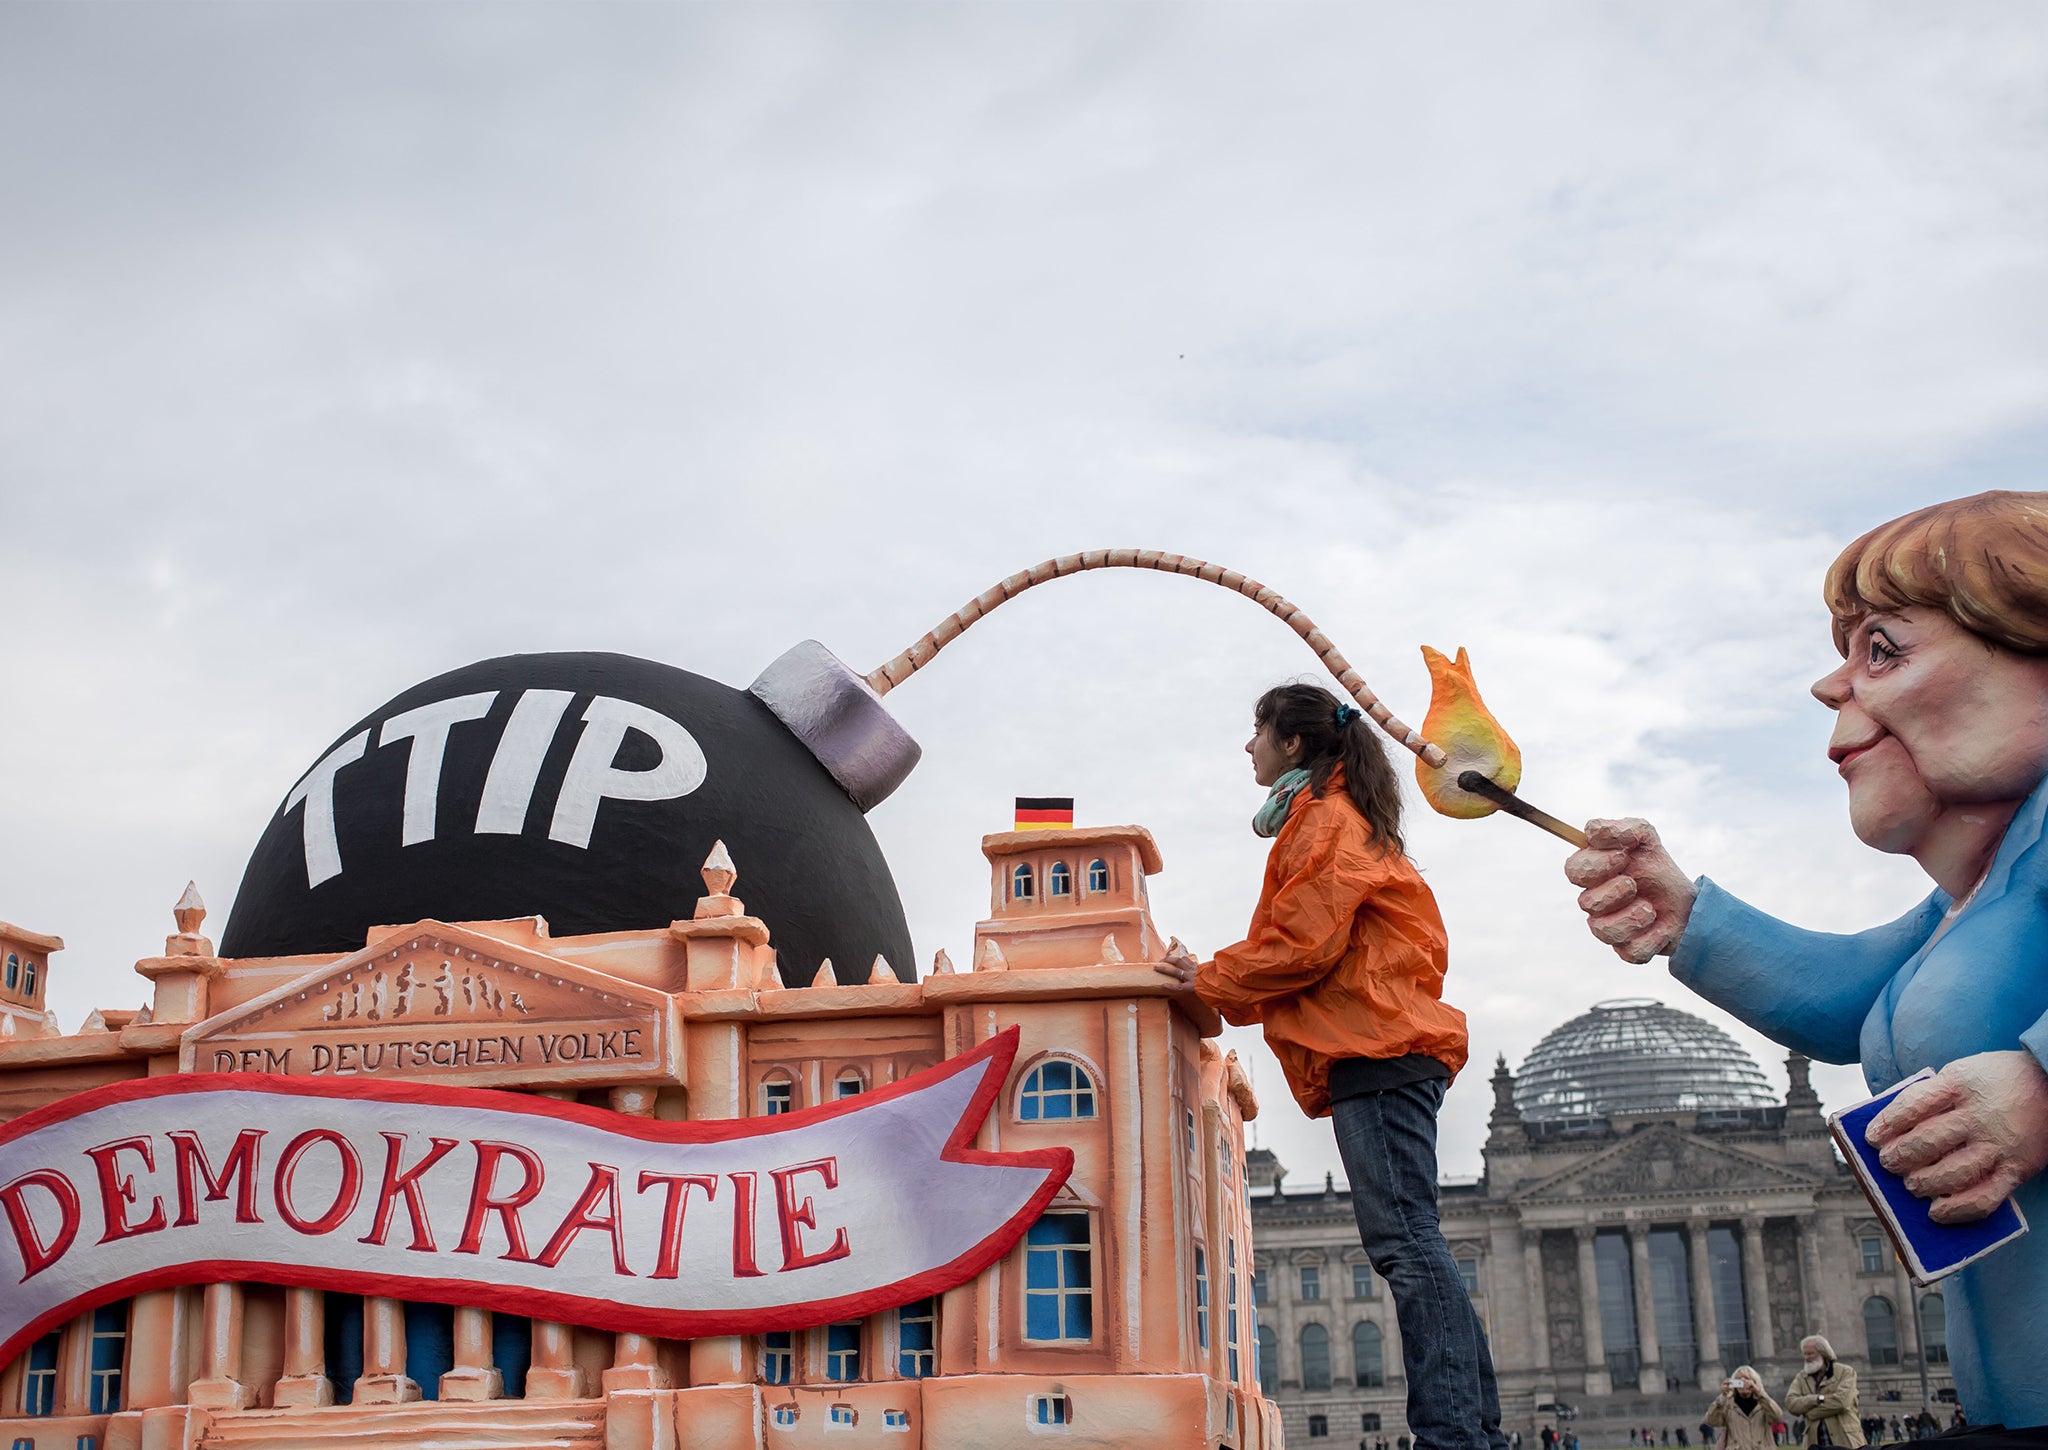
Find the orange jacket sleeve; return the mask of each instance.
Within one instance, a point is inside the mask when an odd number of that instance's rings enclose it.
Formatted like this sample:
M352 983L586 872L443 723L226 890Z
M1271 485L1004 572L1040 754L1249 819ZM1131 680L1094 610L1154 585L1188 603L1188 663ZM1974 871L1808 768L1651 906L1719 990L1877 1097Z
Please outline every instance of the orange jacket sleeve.
M1261 1022L1264 1002L1303 990L1327 975L1346 955L1357 910L1383 881L1384 871L1365 843L1343 828L1343 818L1326 816L1305 840L1289 843L1283 857L1279 844L1268 875L1267 890L1245 941L1223 950L1198 969L1197 994L1235 1025Z

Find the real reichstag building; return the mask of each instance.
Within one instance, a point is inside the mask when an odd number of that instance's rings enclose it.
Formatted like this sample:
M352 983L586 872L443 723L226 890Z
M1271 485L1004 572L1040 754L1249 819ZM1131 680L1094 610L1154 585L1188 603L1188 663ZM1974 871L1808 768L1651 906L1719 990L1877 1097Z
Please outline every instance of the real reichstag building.
M1586 1443L1621 1443L1629 1427L1695 1427L1727 1370L1753 1363L1779 1399L1797 1371L1801 1337L1820 1332L1859 1370L1866 1414L1895 1413L1952 1400L1940 1286L1916 1293L1846 1168L1837 1160L1802 1056L1787 1058L1790 1091L1780 1104L1754 1061L1716 1026L1652 1000L1608 1001L1550 1032L1515 1073L1498 1061L1483 1178L1442 1190L1443 1230L1492 1342L1506 1425L1535 1443L1541 1404L1570 1404ZM1246 1160L1252 1183L1259 1349L1267 1393L1283 1406L1289 1445L1395 1441L1406 1432L1399 1334L1391 1301L1359 1250L1348 1194L1330 1184L1288 1191L1281 1163L1257 1149Z

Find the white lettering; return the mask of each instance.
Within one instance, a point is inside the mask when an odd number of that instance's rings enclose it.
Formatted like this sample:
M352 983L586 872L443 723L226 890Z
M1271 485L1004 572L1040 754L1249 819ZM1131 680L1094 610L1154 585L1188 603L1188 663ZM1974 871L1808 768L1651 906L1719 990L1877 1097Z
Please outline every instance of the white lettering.
M683 726L656 711L632 702L598 695L583 714L584 727L562 785L550 827L549 838L582 848L588 848L598 807L603 800L663 800L684 796L695 790L706 779L707 763L699 745ZM618 770L613 764L628 729L636 730L652 739L663 753L654 767L640 771Z
M543 760L556 732L561 717L572 697L572 691L532 688L521 695L504 730L488 772L475 827L476 834L521 834Z
M380 729L379 747L409 738L413 742L408 761L403 807L402 845L409 846L433 840L435 835L438 790L449 732L454 724L478 719L486 715L497 696L497 691L477 693L420 706L384 721Z
M338 771L361 758L368 744L369 732L365 729L338 746L307 773L286 797L285 811L303 802L303 844L309 889L342 872L342 866L334 820L334 781Z

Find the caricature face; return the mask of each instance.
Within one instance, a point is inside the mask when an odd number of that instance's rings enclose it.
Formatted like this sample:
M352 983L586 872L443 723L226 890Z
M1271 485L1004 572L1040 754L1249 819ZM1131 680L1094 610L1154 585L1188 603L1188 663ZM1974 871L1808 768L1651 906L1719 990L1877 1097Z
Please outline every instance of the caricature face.
M1881 851L1911 854L1947 812L2023 799L2048 770L2048 660L1994 646L1960 627L1939 610L1910 606L1868 614L1854 628L1844 664L1813 686L1814 695L1838 713L1828 753L1849 787L1851 822L1860 840Z

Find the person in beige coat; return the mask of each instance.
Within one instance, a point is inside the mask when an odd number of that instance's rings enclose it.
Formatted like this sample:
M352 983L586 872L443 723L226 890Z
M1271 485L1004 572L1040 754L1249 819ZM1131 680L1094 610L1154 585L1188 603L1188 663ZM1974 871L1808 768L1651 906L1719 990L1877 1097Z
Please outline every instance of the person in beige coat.
M1861 1426L1856 1375L1852 1366L1838 1362L1828 1341L1817 1334L1801 1340L1803 1367L1788 1392L1784 1409L1805 1419L1804 1447L1862 1447L1866 1442Z
M1760 1376L1752 1366L1743 1365L1736 1368L1722 1384L1720 1394L1706 1412L1703 1424L1721 1429L1720 1444L1723 1450L1774 1450L1772 1426L1785 1415L1780 1406L1763 1390Z

